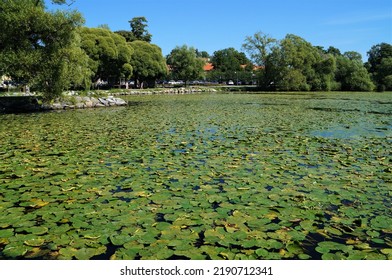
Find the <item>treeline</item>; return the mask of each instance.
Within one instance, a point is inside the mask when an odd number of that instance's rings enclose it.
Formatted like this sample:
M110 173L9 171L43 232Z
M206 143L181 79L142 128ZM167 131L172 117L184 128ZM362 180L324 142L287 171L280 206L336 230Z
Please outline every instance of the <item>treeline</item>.
M367 63L363 64L361 55L353 51L342 53L335 47L324 48L319 46L313 46L308 42L302 38L291 34L287 35L284 39L279 41L269 36L259 32L251 37L247 37L243 46L255 63L263 66L259 74L259 82L261 87L266 90L315 91L328 91L333 90L356 91L371 91L376 88L381 91L386 90L392 90L392 45L384 43L373 46L368 53L369 59Z
M189 81L197 79L221 82L231 80L244 83L257 83L262 90L299 90L303 91L314 90L360 90L364 91L379 90L392 90L392 45L384 43L372 47L368 54L370 59L364 65L360 54L353 52L342 53L334 47L326 49L312 45L304 39L294 35L287 35L283 40L277 40L262 33L257 33L246 38L243 47L245 53L231 48L216 51L211 56L207 53L185 45L174 48L168 56L164 57L159 46L150 43L152 36L147 29L147 20L143 17L133 18L130 22L130 29L113 32L105 25L95 28L85 28L82 15L76 11L62 11L50 12L46 10L43 0L2 0L0 4L0 20L2 32L0 34L0 76L8 76L18 83L43 92L46 99L53 99L67 89L76 88L89 89L107 84L113 85L133 79L135 87L154 86L157 80L171 79ZM214 68L203 72L203 66L210 62ZM63 5L64 0L51 1Z

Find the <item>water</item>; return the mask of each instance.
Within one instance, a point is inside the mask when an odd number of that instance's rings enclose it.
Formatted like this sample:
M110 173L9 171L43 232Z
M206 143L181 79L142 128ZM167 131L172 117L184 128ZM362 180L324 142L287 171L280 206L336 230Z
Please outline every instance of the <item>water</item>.
M388 221L391 217L390 205L391 159L391 110L389 94L319 94L273 94L228 94L173 96L130 96L131 106L127 107L26 114L0 115L0 259L92 259L96 258L135 259L252 259L257 258L282 259L345 257L386 259L387 255L382 250L391 245ZM324 256L317 245L328 237L340 244L350 243L341 253L333 250Z

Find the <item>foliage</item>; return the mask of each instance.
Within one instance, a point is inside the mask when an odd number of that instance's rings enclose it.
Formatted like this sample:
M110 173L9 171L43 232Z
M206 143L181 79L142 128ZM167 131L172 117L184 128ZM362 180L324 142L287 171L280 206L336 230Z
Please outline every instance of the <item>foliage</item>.
M337 67L335 75L335 79L340 86L339 90L352 91L371 91L374 89L374 85L367 70L362 62L361 56L357 53L353 52L349 52L337 57L336 60Z
M210 57L210 56L207 51L199 51L198 49L194 50L196 51L196 55L198 58L202 58L209 59Z
M247 36L243 45L242 46L244 50L248 53L252 62L256 65L262 67L257 74L258 74L259 86L263 89L270 90L275 88L275 84L276 76L279 72L277 68L277 60L280 55L276 52L278 45L278 41L267 34L261 32L257 32L252 36ZM275 50L275 53L272 52Z
M136 40L140 41L144 41L150 43L152 38L152 36L147 30L147 19L144 17L135 17L129 21L131 29L131 31L121 30L114 32L124 37L128 43L129 42L136 41Z
M223 81L233 80L234 81L244 81L249 82L253 66L252 64L243 52L239 52L233 48L226 48L228 49L219 50L214 52L210 60L214 67L214 70L208 73L208 79L222 82Z
M167 57L167 64L170 65L171 71L174 78L178 80L183 80L186 82L192 80L197 79L201 77L203 71L204 61L196 56L196 52L194 48L183 45L183 46L174 48L171 52Z
M142 88L147 83L148 86L155 86L155 81L163 76L167 73L167 68L166 63L161 50L158 46L149 43L144 41L134 41L130 44L134 51L132 58L133 71L135 80L135 85Z
M51 99L61 94L63 90L72 84L77 84L83 81L87 72L85 68L86 56L80 49L77 43L77 37L75 33L75 28L81 25L83 21L81 15L76 12L46 12L42 1L18 0L13 1L4 1L0 2L0 22L2 22L2 31L0 35L0 67L2 74L10 75L14 79L23 84L33 86L44 91L44 98ZM74 67L79 67L80 71L73 72Z
M93 81L95 82L101 79L108 81L112 84L118 82L120 78L128 79L131 77L133 69L131 62L133 51L132 47L128 44L124 38L119 35L114 33L109 30L100 28L93 28L81 27L79 31L81 38L81 47L86 52L89 57L89 66L93 74Z
M251 66L251 64L244 53L240 52L239 52L233 48L226 48L228 49L219 50L214 52L211 58L211 62L216 70L223 72L229 72L240 71L244 69L240 66L242 65Z
M277 40L268 35L261 32L257 32L252 36L247 36L244 43L242 47L247 51L250 56L251 60L257 65L262 66L266 66L267 62L268 56L272 51L276 45Z
M271 51L264 60L265 67L263 84L265 88L274 88L280 90L292 90L296 91L303 90L330 90L335 68L335 60L331 55L323 54L318 48L313 46L308 42L302 38L295 35L289 34L270 50Z
M368 53L368 57L369 56L367 65L368 69L372 76L375 83L376 83L379 90L392 90L392 82L391 84L392 76L392 45L387 43L382 43L373 46Z
M330 47L326 51L321 47L313 46L301 37L289 33L283 40L277 41L261 33L257 33L252 37L247 37L243 46L254 60L264 66L261 72L260 79L260 86L264 89L274 89L288 91L292 90L297 91L304 91L315 90L313 91L346 90L371 91L374 87L366 70L363 65L361 55L356 52L347 52L342 55L338 48Z

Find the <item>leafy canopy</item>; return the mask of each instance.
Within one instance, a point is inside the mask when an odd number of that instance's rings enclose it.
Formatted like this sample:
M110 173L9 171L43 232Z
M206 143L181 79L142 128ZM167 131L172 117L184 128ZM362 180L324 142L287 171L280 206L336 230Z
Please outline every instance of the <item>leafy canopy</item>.
M143 41L150 43L152 38L152 35L148 32L147 27L147 19L144 17L134 17L129 21L131 29L131 31L123 30L116 31L116 33L124 37L128 43L129 42L136 41L136 40Z
M86 52L89 58L89 67L93 74L93 80L96 81L100 79L110 80L110 82L116 82L121 78L129 79L132 74L133 68L131 64L131 58L133 53L133 49L126 41L123 37L106 29L81 27L79 30L80 35L82 39L81 44L82 49Z
M187 81L199 78L202 74L204 63L205 62L196 56L196 51L193 47L189 47L185 45L174 48L171 52L167 57L167 64L170 65L174 78L182 80Z
M2 25L2 31L0 35L0 73L8 75L18 82L35 87L43 91L45 99L51 99L61 94L63 90L74 84L82 83L88 71L84 68L87 58L76 43L78 39L75 31L77 27L82 25L83 19L79 13L71 11L46 12L42 1L15 0L13 1L0 1L0 21ZM79 71L74 71L74 67L79 67Z
M160 78L167 73L167 68L166 63L161 50L157 45L151 44L147 42L138 40L130 43L130 44L134 50L132 57L132 64L134 68L134 76L137 84L142 87L145 82L149 83L151 85L155 84L155 80Z

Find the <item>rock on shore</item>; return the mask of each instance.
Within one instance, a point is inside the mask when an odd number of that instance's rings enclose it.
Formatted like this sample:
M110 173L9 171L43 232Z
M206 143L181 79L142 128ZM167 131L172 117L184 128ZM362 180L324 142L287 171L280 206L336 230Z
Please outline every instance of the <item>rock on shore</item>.
M72 98L55 100L55 103L42 105L43 109L50 110L74 109L93 108L99 107L120 106L126 106L127 102L120 98L111 96L105 97L99 97L99 98L84 96L85 97L79 96L73 96Z

